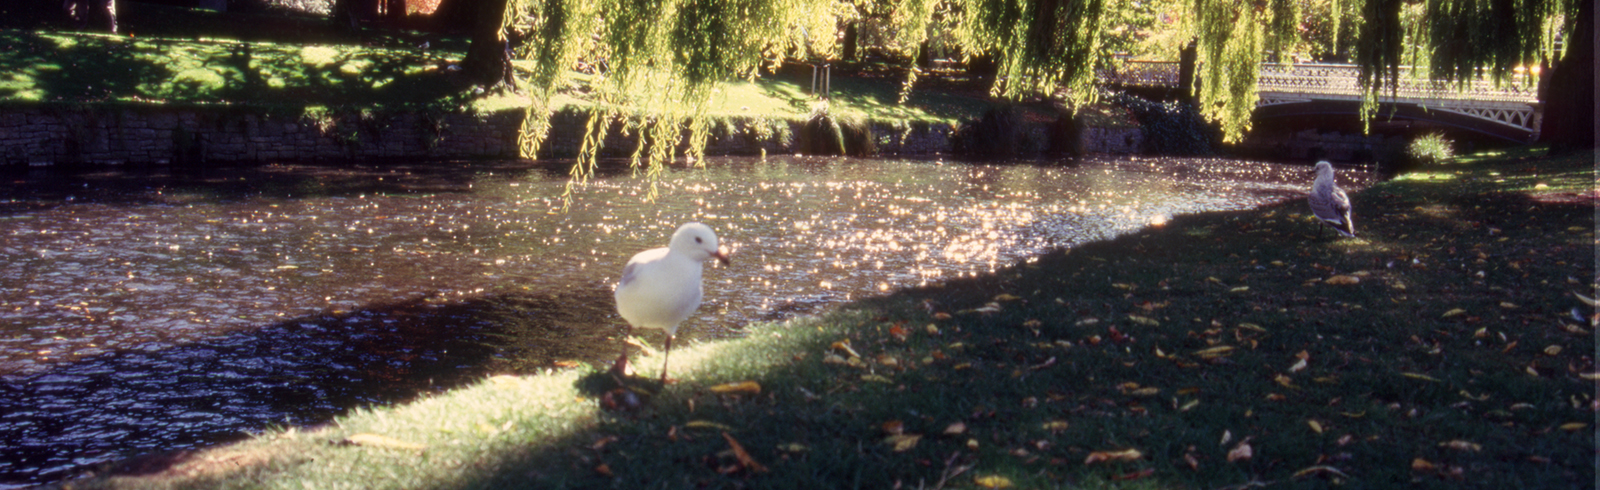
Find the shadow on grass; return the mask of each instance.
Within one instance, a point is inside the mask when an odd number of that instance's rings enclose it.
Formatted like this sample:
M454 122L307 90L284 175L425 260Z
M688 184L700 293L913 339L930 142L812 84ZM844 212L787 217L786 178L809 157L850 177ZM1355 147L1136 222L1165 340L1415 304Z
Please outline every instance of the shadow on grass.
M640 413L601 413L592 428L555 441L539 440L505 453L448 488L547 486L831 488L984 485L976 478L1001 477L1022 487L1210 487L1283 483L1298 488L1584 488L1592 483L1592 383L1579 375L1594 371L1591 325L1563 319L1578 302L1567 293L1593 288L1592 207L1459 192L1457 187L1389 183L1353 196L1364 240L1315 239L1316 225L1300 200L1258 210L1185 216L1159 228L1048 255L988 275L861 301L816 323L799 322L751 334L788 337L781 351L746 350L709 360L693 383L670 387ZM746 379L761 383L757 395L715 395L708 386ZM1417 202L1451 204L1462 210L1445 216L1416 211ZM1089 465L1094 454L1137 449L1133 458ZM760 466L740 459L730 437ZM759 357L765 368L741 367Z

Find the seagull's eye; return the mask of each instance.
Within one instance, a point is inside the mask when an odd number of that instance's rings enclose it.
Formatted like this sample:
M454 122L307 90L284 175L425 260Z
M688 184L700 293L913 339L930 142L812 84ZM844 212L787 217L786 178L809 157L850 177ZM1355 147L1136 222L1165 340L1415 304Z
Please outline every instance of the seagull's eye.
M697 244L699 244L703 243L703 241L701 237L695 237L695 240Z

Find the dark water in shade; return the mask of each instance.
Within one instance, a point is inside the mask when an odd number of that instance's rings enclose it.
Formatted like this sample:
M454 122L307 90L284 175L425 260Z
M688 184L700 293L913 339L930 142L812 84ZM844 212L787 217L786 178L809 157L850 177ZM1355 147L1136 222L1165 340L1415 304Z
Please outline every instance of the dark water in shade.
M536 370L559 361L601 361L615 357L621 323L613 311L610 286L631 253L662 245L679 223L697 219L715 228L734 262L707 270L706 303L680 332L688 341L733 336L748 322L783 318L902 287L988 272L1051 249L1107 238L1183 213L1246 208L1302 196L1308 185L1307 167L1208 159L1109 160L1046 164L980 165L917 161L780 157L711 159L708 169L672 169L660 178L654 202L644 201L650 184L618 167L578 188L564 212L565 173L534 162L375 167L284 165L190 172L172 169L8 174L0 183L0 486L57 481L90 466L132 456L221 443L277 425L315 425L354 407L398 403L496 372ZM1365 187L1375 176L1342 170L1340 182L1348 188Z

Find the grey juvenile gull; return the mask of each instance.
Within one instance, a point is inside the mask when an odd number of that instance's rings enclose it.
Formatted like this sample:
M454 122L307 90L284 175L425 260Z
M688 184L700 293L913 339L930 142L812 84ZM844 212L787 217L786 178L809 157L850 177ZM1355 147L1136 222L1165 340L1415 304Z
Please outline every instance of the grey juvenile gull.
M1315 167L1316 177L1308 198L1309 204L1315 216L1322 222L1345 236L1355 237L1353 226L1350 202L1346 194L1335 184L1335 173L1330 163L1326 161L1319 161Z

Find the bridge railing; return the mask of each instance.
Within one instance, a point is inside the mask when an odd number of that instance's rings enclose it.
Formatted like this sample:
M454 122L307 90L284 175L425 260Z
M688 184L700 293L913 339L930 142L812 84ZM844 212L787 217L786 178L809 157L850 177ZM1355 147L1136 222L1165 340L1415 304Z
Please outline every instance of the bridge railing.
M1407 66L1401 67L1396 91L1384 88L1379 100L1438 100L1459 99L1530 103L1537 102L1537 86L1525 78L1498 84L1485 77L1480 77L1463 86L1456 83L1422 78L1423 70ZM1359 80L1360 68L1349 64L1303 63L1286 66L1276 63L1263 63L1258 81L1258 92L1330 96L1358 99L1362 94ZM1101 80L1127 86L1150 87L1177 87L1179 78L1179 62L1127 60L1114 72L1101 72Z

